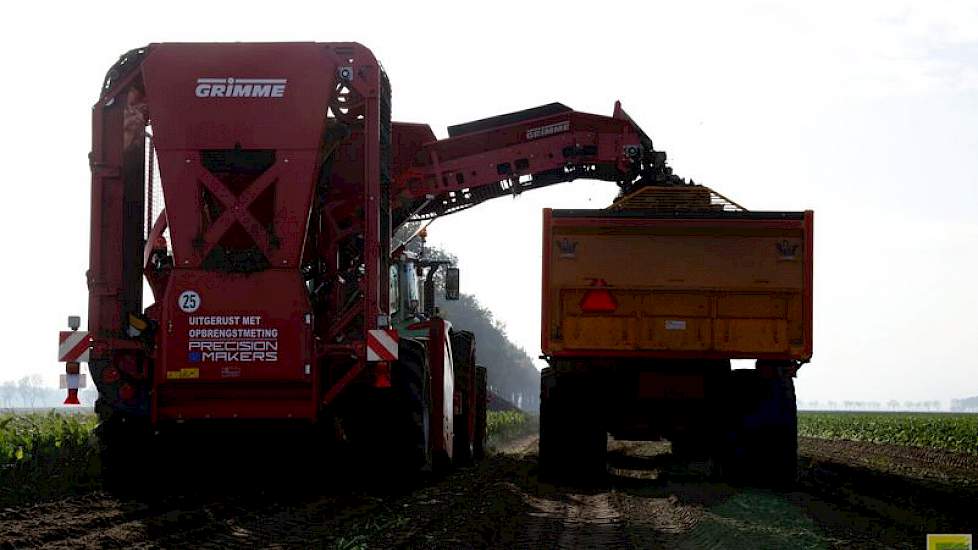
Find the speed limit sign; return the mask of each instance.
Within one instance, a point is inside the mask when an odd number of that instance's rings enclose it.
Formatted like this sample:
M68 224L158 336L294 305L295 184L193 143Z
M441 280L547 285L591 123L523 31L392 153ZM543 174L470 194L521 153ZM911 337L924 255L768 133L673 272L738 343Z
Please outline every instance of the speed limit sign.
M196 291L190 290L180 293L178 300L178 305L183 312L188 313L192 313L198 310L201 304L201 300L199 295Z

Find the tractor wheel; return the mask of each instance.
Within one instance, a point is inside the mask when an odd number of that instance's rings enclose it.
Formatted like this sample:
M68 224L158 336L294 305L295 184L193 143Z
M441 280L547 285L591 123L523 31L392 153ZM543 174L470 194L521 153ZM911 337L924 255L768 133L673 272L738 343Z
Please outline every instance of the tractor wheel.
M797 475L797 412L793 380L789 377L764 377L756 370L736 370L731 372L729 404L734 422L728 431L723 460L724 470L734 477L761 484L785 488L793 484Z
M474 335L467 331L452 331L451 337L454 377L454 392L459 396L460 402L459 414L454 414L453 431L453 459L456 464L465 465L472 463L474 455L473 426L472 420L474 400L473 384L475 383L475 358Z
M486 453L487 423L487 400L488 396L487 387L487 371L485 367L477 366L475 370L475 396L475 425L473 450L475 459L480 460L484 458Z
M401 338L399 346L399 359L392 364L391 375L394 410L389 420L395 428L389 431L391 441L397 445L396 453L408 471L418 471L431 468L431 460L429 426L430 404L429 372L426 349L420 342L406 338Z

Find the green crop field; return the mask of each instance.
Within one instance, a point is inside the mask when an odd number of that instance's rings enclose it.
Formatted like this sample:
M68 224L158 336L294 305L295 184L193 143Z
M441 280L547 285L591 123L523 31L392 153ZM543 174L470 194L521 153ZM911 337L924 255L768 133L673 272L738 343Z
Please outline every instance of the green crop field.
M96 422L95 414L62 414L50 412L21 414L0 413L0 504L64 493L97 485L98 466L93 432Z
M494 447L507 441L516 438L535 432L538 427L537 417L518 410L509 411L487 411L487 437L489 446Z
M978 454L978 414L956 413L888 413L866 412L800 412L799 417L799 435L811 437L860 441L941 449Z

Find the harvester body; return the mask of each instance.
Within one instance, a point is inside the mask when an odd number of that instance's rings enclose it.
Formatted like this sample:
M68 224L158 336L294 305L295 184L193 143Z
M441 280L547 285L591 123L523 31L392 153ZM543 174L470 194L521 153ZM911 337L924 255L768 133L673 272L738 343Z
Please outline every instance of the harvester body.
M98 390L103 442L114 448L186 425L242 425L250 421L297 423L326 427L319 433L360 442L382 455L386 448L375 440L396 440L415 466L468 458L482 452L487 372L476 364L473 335L454 328L434 310L434 274L442 263L403 255L392 243L392 234L407 223L455 213L490 199L583 178L616 182L624 194L648 185L686 185L666 166L665 155L616 103L612 117L581 113L556 103L454 126L439 140L426 124L391 122L391 89L386 75L368 48L356 43L238 43L230 44L154 44L125 53L109 71L93 111L91 251L86 359ZM449 269L444 280L458 282L458 272ZM153 297L144 304L143 279ZM458 288L447 288L446 298L458 298ZM130 459L105 461L120 467Z

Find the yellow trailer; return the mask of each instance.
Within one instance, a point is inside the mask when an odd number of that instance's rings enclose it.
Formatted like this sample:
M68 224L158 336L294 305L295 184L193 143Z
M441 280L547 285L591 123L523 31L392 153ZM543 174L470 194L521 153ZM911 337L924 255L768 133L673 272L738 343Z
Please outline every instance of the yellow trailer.
M796 428L793 378L798 368L812 358L813 212L752 212L702 186L643 187L603 210L544 210L541 345L550 366L543 372L541 463L550 470L591 458L595 471L601 466L607 432L624 439L669 438L677 451L708 454L731 470L764 463L768 472L783 471L783 479L794 474ZM600 406L590 419L572 411L585 399ZM745 371L730 369L732 359L755 359L755 368ZM781 456L780 463L770 464L773 456ZM750 460L728 460L736 455Z

